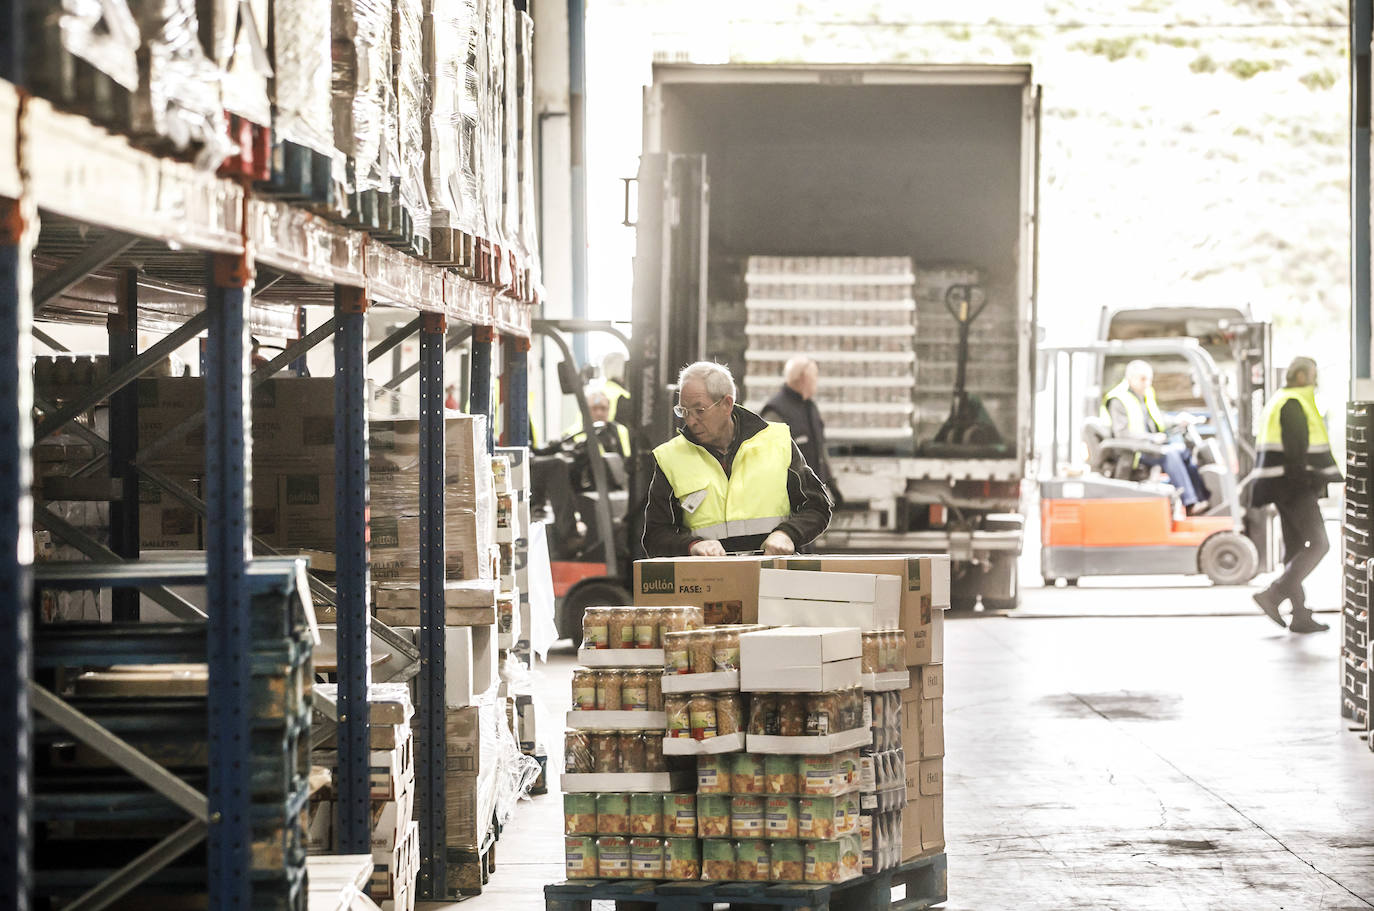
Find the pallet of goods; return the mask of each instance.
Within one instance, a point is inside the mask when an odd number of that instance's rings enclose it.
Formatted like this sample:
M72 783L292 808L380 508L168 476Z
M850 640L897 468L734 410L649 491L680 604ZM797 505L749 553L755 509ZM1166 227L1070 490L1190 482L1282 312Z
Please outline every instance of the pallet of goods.
M586 909L594 899L666 902L886 907L895 884L907 886L906 908L928 907L945 899L943 816L942 624L930 619L948 604L947 557L874 557L849 566L789 568L783 560L714 561L643 561L636 565L636 589L652 599L678 593L680 604L592 609L586 615L581 657L586 665L575 672L569 726L598 725L610 705L642 718L642 726L568 731L564 788L567 881L544 889L549 909ZM732 600L734 624L706 624L699 597ZM732 587L676 586L677 573L731 575ZM649 668L635 666L635 653L648 653L659 644L664 658L657 687L648 684ZM825 606L845 625L809 625ZM657 698L663 701L663 728L649 728Z

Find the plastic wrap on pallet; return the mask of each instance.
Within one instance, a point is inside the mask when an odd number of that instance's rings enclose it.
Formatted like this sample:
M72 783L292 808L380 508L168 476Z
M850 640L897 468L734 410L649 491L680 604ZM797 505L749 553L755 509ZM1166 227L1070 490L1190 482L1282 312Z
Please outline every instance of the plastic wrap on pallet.
M333 54L331 83L334 139L336 147L354 162L352 191L390 190L389 161L385 155L387 119L391 106L391 32L392 16L390 3L383 0L333 0Z
M272 124L275 139L294 143L324 155L336 155L331 104L332 55L331 0L273 0L272 13L275 118Z
M396 171L401 198L413 221L414 232L428 237L430 229L430 205L424 170L424 150L425 116L431 106L428 98L430 85L425 77L423 42L424 0L395 0L393 18L393 49L394 93L396 97L399 155Z
M504 238L501 233L502 191L501 169L503 138L501 116L504 103L504 29L506 0L486 0L484 14L485 28L481 63L485 82L479 101L482 113L480 162L477 176L478 190L482 197L482 211L484 230L478 233L494 244L504 244Z
M517 54L519 19L513 0L504 0L502 40L503 88L499 121L501 125L501 228L504 241L508 246L518 246L520 234L519 215L519 140L518 59Z
M52 34L55 26L64 51L83 60L129 91L137 89L139 78L137 57L140 41L139 27L125 0L63 0L49 10L30 9L30 13L42 17L33 33L39 35ZM51 66L56 61L43 61Z
M519 108L518 137L519 237L526 259L526 265L534 275L538 274L538 238L533 145L535 132L533 63L534 55L534 21L526 12L520 12L517 39L518 77L517 95Z
M535 759L520 752L519 745L506 721L506 713L502 704L490 716L494 728L496 787L494 815L498 824L503 826L509 821L519 800L526 795L539 775L539 765ZM495 699L496 686L489 693L482 697L483 701ZM482 714L483 721L487 722L488 717L485 710Z
M195 0L133 0L130 6L140 30L142 42L138 54L139 84L134 96L131 127L134 134L155 135L169 141L178 151L196 150L196 166L213 170L236 149L229 140L220 94L223 72L206 56L200 42Z
M476 12L473 0L426 0L423 27L423 56L424 76L428 86L423 114L424 176L436 228L462 230L461 216L473 206L467 198L468 184L464 176L465 159L470 158L475 127L474 100L469 100L468 63L472 50Z
M271 107L268 92L268 82L272 74L267 48L267 30L269 22L269 0L198 0L197 5L202 45L209 58L223 73L221 98L224 109L261 126L269 126L271 122Z

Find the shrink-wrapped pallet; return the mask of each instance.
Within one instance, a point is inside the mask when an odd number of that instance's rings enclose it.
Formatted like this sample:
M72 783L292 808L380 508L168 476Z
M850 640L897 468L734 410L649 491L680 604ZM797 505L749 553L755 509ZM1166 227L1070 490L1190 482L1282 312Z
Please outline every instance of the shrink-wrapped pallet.
M390 4L381 0L333 0L332 33L332 75L331 84L334 139L336 147L351 160L350 189L361 192L369 190L390 191L390 158L386 155L387 120L392 108L392 12Z
M423 0L393 0L393 91L396 102L397 149L398 155L391 173L398 178L401 201L412 217L415 232L425 236L430 234L430 205L426 188L424 168L424 137L429 85L425 75L423 48Z
M302 146L322 155L333 156L335 151L331 88L332 68L331 0L273 0L270 45L274 79L275 116L272 125L276 139Z
M501 232L506 246L518 246L520 238L519 209L519 153L518 58L517 54L519 19L513 0L503 0L502 31L501 48L503 67L499 122L501 126Z
M436 242L442 232L476 233L479 201L476 195L476 148L478 132L477 78L473 67L481 20L474 0L427 0L423 25L424 71L429 90L425 101L427 108L423 121L424 172Z
M517 94L519 110L518 127L518 165L520 242L525 254L527 267L537 275L539 262L537 215L535 198L534 147L535 126L534 115L533 53L534 23L529 14L518 12L519 30L517 35L518 81Z
M92 67L127 91L134 91L138 85L139 75L137 57L140 41L139 28L125 0L62 0L58 2L26 4L27 64L29 86L35 93L63 104L76 101L77 88L74 70L78 61Z
M198 0L197 9L202 45L210 60L222 71L221 98L224 110L265 127L271 125L271 108L268 91L271 68L268 53L269 0Z

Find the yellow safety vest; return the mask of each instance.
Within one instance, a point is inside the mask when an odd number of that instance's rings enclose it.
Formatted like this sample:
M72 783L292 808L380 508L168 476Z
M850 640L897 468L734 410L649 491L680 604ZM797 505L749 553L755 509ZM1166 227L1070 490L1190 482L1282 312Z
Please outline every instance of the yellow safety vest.
M718 460L704 448L679 435L654 449L653 454L683 508L687 529L699 537L717 540L736 537L769 534L792 513L787 487L793 449L790 433L785 424L769 422L766 428L741 444L733 460L731 473L728 479Z
M621 401L629 398L629 392L620 384L613 380L605 380L602 389L608 397L610 404L609 416L611 420L618 420L618 408Z
M630 436L628 430L624 425L617 422L610 421L616 427L621 447L621 453L627 458L631 455L630 448ZM585 440L586 436L585 431L581 430L581 422L574 426L580 428L575 432L570 434L572 441L576 443Z
M1145 422L1146 412L1150 416L1160 433L1166 430L1166 421L1159 407L1153 387L1147 388L1143 410L1139 401L1124 379L1104 395L1102 407L1102 416L1110 421L1108 403L1114 399L1119 400L1126 410L1128 418L1128 432L1140 435L1147 433Z
M1256 466L1251 476L1256 478L1281 477L1284 473L1284 460L1281 417L1282 408L1290 401L1298 401L1307 420L1308 438L1306 465L1309 472L1335 482L1339 482L1343 479L1331 453L1327 428L1316 404L1315 386L1286 387L1278 391L1267 404L1263 414L1258 438Z

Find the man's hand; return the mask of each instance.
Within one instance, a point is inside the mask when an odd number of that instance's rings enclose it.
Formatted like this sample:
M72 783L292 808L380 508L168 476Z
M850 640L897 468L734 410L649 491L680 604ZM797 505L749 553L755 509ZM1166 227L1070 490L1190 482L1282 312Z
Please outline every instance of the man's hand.
M1153 433L1148 435L1149 442L1160 444L1167 442L1167 434L1163 433Z
M690 551L691 556L710 557L722 557L727 555L725 549L718 540L704 539L691 544Z
M763 554L769 556L787 556L795 553L795 547L793 541L785 532L779 530L771 533L763 543Z

